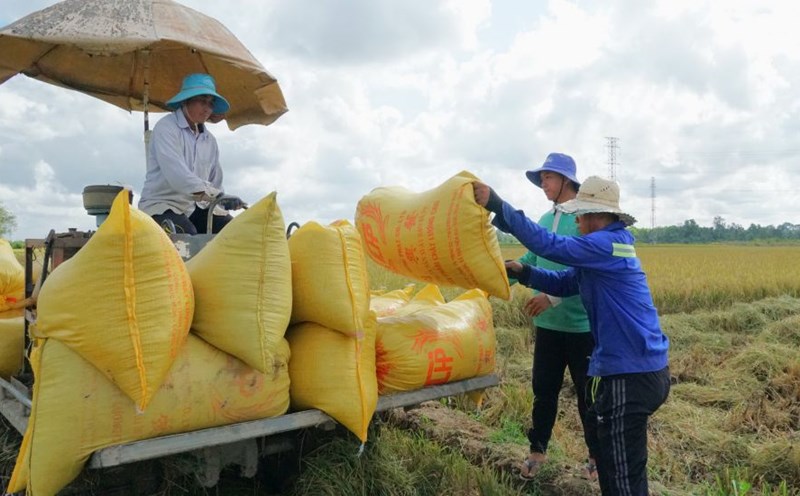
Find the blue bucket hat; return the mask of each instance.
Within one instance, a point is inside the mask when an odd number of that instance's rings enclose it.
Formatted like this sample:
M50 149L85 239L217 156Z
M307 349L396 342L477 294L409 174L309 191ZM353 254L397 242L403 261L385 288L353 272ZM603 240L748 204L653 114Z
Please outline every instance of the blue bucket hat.
M210 95L214 97L214 103L212 112L216 114L224 114L229 110L230 106L227 100L217 93L214 79L210 74L197 73L185 76L180 92L166 102L167 107L174 111L180 107L181 103L190 98L202 95Z
M577 189L581 184L576 178L576 164L572 157L568 155L560 153L550 153L541 167L537 169L526 171L527 178L538 187L541 188L541 178L540 173L544 171L549 171L558 173L565 177L574 183Z

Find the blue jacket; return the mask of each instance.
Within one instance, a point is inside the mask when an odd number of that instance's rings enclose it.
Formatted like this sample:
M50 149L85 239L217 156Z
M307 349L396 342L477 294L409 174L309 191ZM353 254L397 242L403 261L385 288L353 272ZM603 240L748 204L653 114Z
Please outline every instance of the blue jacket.
M646 279L633 245L634 239L622 222L612 223L602 230L583 236L575 237L552 234L527 218L523 212L502 201L502 207L493 220L495 226L513 235L527 248L538 255L570 267L564 270L554 271L527 266L518 280L523 284L555 296L567 296L579 294L587 312L595 344L588 371L590 376L602 376L659 371L668 365L668 339L661 331L657 314Z

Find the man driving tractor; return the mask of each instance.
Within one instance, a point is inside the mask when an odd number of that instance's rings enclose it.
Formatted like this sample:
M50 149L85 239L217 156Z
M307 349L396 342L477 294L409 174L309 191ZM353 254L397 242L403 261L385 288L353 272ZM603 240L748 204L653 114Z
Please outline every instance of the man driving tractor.
M206 233L209 209L213 201L223 194L222 177L217 141L205 125L213 116L223 115L231 107L226 99L217 93L214 78L207 74L190 74L184 78L181 90L166 103L173 112L161 119L154 127L147 153L147 171L139 205L140 209L152 217L161 225L167 225L171 222L177 232L191 234ZM237 197L225 195L214 210L212 233L218 233L233 217L224 209L233 210L247 207L245 203Z

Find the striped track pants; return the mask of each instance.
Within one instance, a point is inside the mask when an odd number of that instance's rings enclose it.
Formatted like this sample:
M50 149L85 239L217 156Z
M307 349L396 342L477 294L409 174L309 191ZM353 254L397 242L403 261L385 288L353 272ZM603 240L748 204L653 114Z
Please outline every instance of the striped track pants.
M668 367L659 371L590 378L587 384L587 402L589 406L586 421L587 434L591 444L591 452L597 455L597 464L600 486L603 495L644 496L648 495L647 472L647 429L648 419L666 400L670 387L670 376Z

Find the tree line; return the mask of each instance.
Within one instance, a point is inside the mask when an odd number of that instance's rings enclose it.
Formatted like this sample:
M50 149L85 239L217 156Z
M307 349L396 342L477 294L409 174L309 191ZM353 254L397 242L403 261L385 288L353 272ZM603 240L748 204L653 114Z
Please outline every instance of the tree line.
M800 241L800 224L785 222L777 226L753 224L746 228L736 223L726 223L723 217L716 216L711 227L700 226L694 219L687 220L681 225L677 225L651 228L631 227L630 229L638 243L686 243L690 244L732 242L770 242L779 243ZM504 244L512 244L519 243L513 236L498 231L498 240Z

